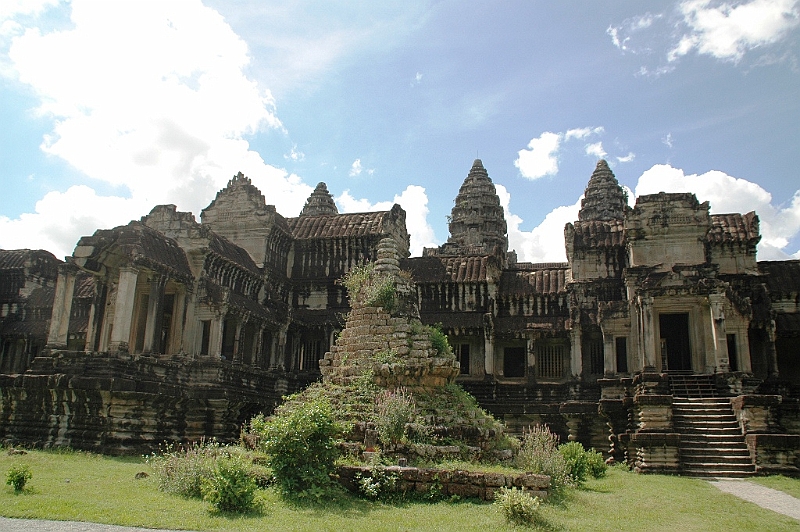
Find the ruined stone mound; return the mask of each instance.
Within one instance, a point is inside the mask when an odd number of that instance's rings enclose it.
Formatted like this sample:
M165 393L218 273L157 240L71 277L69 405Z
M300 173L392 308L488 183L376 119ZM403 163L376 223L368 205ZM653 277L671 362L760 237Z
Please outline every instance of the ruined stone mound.
M330 400L339 414L355 424L349 439L362 442L380 421L375 418L381 415L377 402L396 391L413 402L413 413L409 418L402 444L393 440L391 447L396 451L419 455L434 459L448 453L441 450L448 447L450 455L468 452L472 457L483 456L499 448L504 438L502 425L482 410L471 396L453 383L459 372L459 364L443 333L434 327L421 324L410 276L400 271L397 249L394 240L386 238L378 245L378 258L375 264L353 270L344 281L350 295L352 308L343 330L330 350L319 363L324 381L307 392L313 394L322 394Z

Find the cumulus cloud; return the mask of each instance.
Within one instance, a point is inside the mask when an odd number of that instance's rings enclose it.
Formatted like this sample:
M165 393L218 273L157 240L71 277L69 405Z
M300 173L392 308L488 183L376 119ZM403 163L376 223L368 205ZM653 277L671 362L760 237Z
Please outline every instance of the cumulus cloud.
M518 158L513 162L523 177L533 180L549 175L554 175L558 173L559 153L563 143L574 139L583 140L591 136L601 135L604 131L604 127L585 127L570 129L563 133L545 132L530 141L526 148L518 151ZM606 153L602 147L602 142L586 144L584 148L587 155L592 155L600 158L605 157Z
M270 190L270 199L282 214L296 216L312 189L296 176L265 163L243 137L269 128L283 131L271 93L244 75L250 61L247 46L215 10L204 7L199 0L176 2L143 2L131 1L99 2L73 0L70 4L71 26L45 32L29 19L26 32L12 38L9 53L15 78L31 87L40 100L39 113L53 119L54 126L41 145L43 151L64 160L87 177L131 191L125 205L145 206L143 215L156 203L175 203L179 209L198 213L238 170L246 173L261 190ZM59 211L44 209L41 201L35 213L24 214L16 220L3 220L25 234L27 245L55 249L43 228L59 225L69 246L88 230L76 218L59 219ZM94 196L85 192L66 192L57 197L69 197L73 211L111 213L99 218L92 229L129 221L127 208L107 209L102 204L117 205L121 198ZM3 231L0 244L9 248L7 231ZM113 214L126 212L124 221Z
M587 155L593 156L599 159L606 158L607 152L603 149L602 142L597 142L595 143L587 144L585 147L585 151Z
M668 52L667 57L671 62L693 50L719 59L736 61L740 60L747 51L777 42L785 37L800 24L800 14L797 0L754 0L745 3L712 5L709 0L690 0L680 4L679 9L688 30L680 39L677 45Z
M644 60L656 61L654 64L640 66L639 74L659 76L673 71L679 59L691 53L706 55L720 60L738 63L746 54L791 41L787 38L800 24L800 0L736 0L730 1L686 0L662 13L644 15L627 19L618 25L611 24L607 31L613 45L623 53L637 54ZM779 60L764 53L754 64L768 64ZM786 58L787 54L778 54L778 58Z
M520 229L524 219L510 211L510 194L503 185L495 184L497 192L504 210L508 229L509 249L516 250L519 261L536 262L566 262L566 253L564 239L564 225L577 219L580 206L580 199L573 205L559 207L550 212L540 224L531 231L524 231Z
M427 217L429 213L427 192L425 188L417 185L409 185L400 195L395 195L393 200L373 203L366 199L356 199L346 190L339 196L335 198L341 212L347 213L356 212L370 212L388 210L396 203L400 205L406 212L406 224L410 237L410 250L412 256L421 256L424 247L435 247L439 245L435 237L433 229L428 222Z
M362 164L360 159L356 159L352 164L350 169L349 172L349 176L353 177L361 174L363 169Z

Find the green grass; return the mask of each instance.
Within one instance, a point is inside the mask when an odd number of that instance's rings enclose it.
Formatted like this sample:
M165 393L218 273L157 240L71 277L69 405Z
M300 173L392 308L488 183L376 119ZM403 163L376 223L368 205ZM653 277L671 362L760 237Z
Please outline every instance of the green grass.
M751 479L753 481L767 487L778 490L800 499L800 479L787 477L780 475L764 477L758 477Z
M427 504L415 502L387 504L364 501L342 494L322 505L284 501L272 490L260 491L263 507L262 512L243 516L210 514L204 502L165 494L157 490L155 478L135 479L136 472L150 470L141 459L105 457L86 453L32 451L22 456L0 455L0 472L3 477L13 463L30 465L33 476L23 494L15 494L9 485L0 487L0 512L1 516L87 521L156 528L204 530L341 530L513 530L490 504L473 502ZM542 505L543 529L562 530L721 530L796 530L798 523L791 519L757 507L722 492L702 480L662 476L643 476L612 468L605 479L587 481L585 488L571 492L559 503ZM797 487L797 481L786 479L786 485Z

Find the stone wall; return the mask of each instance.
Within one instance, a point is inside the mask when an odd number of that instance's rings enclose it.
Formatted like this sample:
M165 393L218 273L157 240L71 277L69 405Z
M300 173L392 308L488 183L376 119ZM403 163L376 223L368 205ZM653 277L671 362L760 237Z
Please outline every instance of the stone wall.
M189 442L214 437L223 442L237 440L243 423L259 412L271 412L285 394L295 392L308 384L296 375L261 370L224 361L205 359L183 361L170 357L127 357L92 355L80 352L55 352L52 356L36 358L29 372L21 375L0 375L0 442L7 444L22 444L40 447L66 446L110 454L139 454L151 452L165 441Z
M527 473L511 474L409 467L389 466L379 468L382 475L393 475L397 480L392 492L396 493L425 495L438 492L443 497L457 496L463 498L476 498L484 500L493 500L496 492L503 488L520 488L531 495L543 498L547 497L550 484L550 476ZM368 466L341 466L338 470L339 481L347 490L358 492L358 478L372 478L374 469Z

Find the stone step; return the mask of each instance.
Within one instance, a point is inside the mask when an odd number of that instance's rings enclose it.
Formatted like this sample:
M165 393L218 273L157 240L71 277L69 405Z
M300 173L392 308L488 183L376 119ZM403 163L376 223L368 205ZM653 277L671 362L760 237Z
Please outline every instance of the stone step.
M745 471L739 470L732 470L724 469L691 467L691 468L682 468L682 474L686 476L695 477L713 477L736 478L744 478L752 476L755 476L755 469Z
M745 463L750 463L750 452L746 449L732 449L728 451L720 452L710 449L688 449L680 446L681 457L688 461L699 462L712 462L717 461L730 462L745 461Z
M691 426L734 426L739 427L739 422L734 418L725 418L710 416L699 417L687 416L677 416L673 415L673 422Z
M713 435L691 434L682 434L681 443L690 446L712 446L721 447L742 446L746 447L746 444L741 436L734 437L730 435Z

